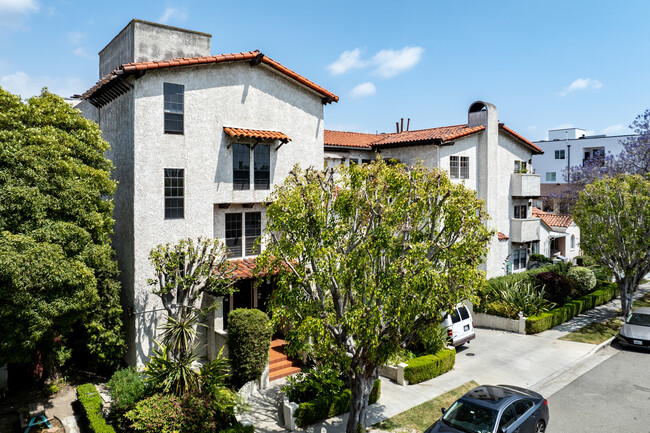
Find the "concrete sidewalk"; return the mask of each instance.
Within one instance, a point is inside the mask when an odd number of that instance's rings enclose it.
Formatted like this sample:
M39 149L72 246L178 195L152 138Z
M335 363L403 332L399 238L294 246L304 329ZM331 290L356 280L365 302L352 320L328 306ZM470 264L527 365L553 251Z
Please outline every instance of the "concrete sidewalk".
M589 344L558 340L562 336L574 331L592 322L601 322L614 316L621 306L618 299L586 312L559 326L536 335L525 335L486 329L476 329L476 339L469 344L458 349L454 368L449 372L421 384L402 386L383 377L381 397L377 403L368 408L368 425L372 425L427 401L472 380L480 384L509 384L537 390L547 397L611 356L612 352L598 350L606 344L598 346ZM283 382L274 382L270 389L254 393L250 402L251 410L250 417L258 432L282 432L286 431L280 423L280 388ZM323 433L344 433L348 415L342 415L308 427L305 431ZM635 300L650 290L650 283L639 287Z

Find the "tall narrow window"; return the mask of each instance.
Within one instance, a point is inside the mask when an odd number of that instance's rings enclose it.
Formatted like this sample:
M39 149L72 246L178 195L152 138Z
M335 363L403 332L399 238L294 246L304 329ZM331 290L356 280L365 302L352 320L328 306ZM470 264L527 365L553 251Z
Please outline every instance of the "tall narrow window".
M255 255L259 253L259 248L256 244L257 239L261 236L261 212L249 212L245 214L245 256Z
M227 255L229 258L242 256L242 213L227 213L225 216L225 231Z
M247 145L238 143L233 143L233 190L248 190L250 187L250 149Z
M270 187L270 146L264 145L257 145L254 150L254 190L268 190Z
M517 219L523 219L527 218L527 206L525 205L516 205L514 208L514 218Z
M463 179L468 179L469 177L469 157L462 156L461 158L460 156L460 178Z
M184 100L184 86L170 83L164 83L164 132L172 134L183 134L184 130L183 126Z
M457 156L450 156L450 177L453 178L459 178L459 157Z
M184 169L164 169L164 186L165 208L165 219L177 219L184 218Z

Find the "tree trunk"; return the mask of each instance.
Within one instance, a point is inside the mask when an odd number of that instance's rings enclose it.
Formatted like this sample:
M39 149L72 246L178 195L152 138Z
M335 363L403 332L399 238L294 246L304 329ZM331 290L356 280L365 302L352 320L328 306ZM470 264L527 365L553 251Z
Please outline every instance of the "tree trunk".
M366 419L369 396L378 374L373 375L370 377L356 373L353 378L351 385L351 396L349 417L346 429L346 433L358 433L366 431ZM373 369L376 374L377 369Z
M633 294L636 288L635 279L634 277L624 277L619 283L619 287L621 299L621 304L623 316L625 319L629 314L632 307L633 298Z

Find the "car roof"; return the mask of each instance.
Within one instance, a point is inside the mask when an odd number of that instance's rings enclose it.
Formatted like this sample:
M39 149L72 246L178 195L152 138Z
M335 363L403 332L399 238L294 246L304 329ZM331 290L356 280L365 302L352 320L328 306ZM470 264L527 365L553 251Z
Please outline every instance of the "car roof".
M532 391L522 388L506 385L500 385L496 386L490 385L484 385L472 389L461 397L462 400L482 406L498 410L503 406L522 397L532 398L536 400L541 399L542 396Z
M634 313L637 313L646 315L650 315L650 307L640 307L638 308L634 309L630 312Z

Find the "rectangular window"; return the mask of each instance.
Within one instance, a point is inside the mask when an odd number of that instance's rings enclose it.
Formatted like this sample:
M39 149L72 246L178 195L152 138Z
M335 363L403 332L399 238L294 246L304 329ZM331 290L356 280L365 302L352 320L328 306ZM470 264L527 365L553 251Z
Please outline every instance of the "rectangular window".
M170 83L164 83L164 132L172 134L183 134L184 130L183 126L184 106L184 86Z
M527 218L527 206L525 205L515 205L514 210L514 218L517 219L523 219Z
M540 253L539 244L540 244L539 241L535 241L531 243L531 253L534 254L538 254Z
M349 165L357 165L359 164L359 160L356 158L350 158L349 163Z
M230 258L242 256L242 213L227 213L225 216L225 231L227 255Z
M180 219L184 218L184 169L164 169L164 199L165 219Z
M254 148L254 190L266 190L270 189L270 146L264 145L259 145Z
M526 267L527 257L527 251L524 247L523 249L518 249L513 251L513 268L514 270L523 269Z
M261 235L261 212L249 212L245 214L245 255L247 256L259 254L259 248L256 244L256 242Z
M565 159L565 150L563 149L559 150L555 150L555 159Z
M233 190L246 190L250 189L250 149L247 145L238 143L233 143Z
M362 159L362 164L370 164L372 161L369 159Z
M450 156L450 178L459 179L457 178L465 179L469 179L469 157L461 156L462 157L454 156Z
M469 157L460 157L460 177L463 179L469 179Z
M459 178L459 157L457 156L450 156L450 178Z
M515 173L527 173L527 162L525 161L516 160L515 163Z
M549 182L555 182L556 180L556 172L546 172L546 181Z

